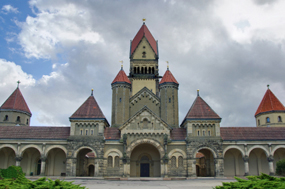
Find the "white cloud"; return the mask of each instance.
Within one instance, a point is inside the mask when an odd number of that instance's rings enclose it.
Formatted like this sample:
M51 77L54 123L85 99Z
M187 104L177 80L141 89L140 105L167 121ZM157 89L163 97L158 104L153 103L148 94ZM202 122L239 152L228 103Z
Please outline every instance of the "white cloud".
M19 13L18 9L13 7L14 6L8 5L4 5L2 8L2 13L6 14L11 13Z

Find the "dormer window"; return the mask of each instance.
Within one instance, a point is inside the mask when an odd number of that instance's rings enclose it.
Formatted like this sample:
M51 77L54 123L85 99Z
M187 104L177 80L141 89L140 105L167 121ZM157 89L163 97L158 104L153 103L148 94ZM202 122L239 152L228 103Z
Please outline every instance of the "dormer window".
M146 58L146 53L145 50L142 54L142 58Z
M281 116L278 116L278 122L282 122L282 120Z
M17 116L16 122L20 122L20 116Z
M270 123L270 118L268 117L266 117L266 123Z
M4 121L8 121L8 115L5 115Z

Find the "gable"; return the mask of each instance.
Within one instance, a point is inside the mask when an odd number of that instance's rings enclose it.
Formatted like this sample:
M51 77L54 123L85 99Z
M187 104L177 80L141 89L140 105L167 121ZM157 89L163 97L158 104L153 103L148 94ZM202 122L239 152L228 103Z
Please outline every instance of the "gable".
M121 135L126 134L139 134L143 133L160 134L167 134L169 135L172 128L155 114L147 107L143 107L139 112L132 117L119 128L121 131Z
M156 57L156 55L154 51L149 43L146 38L147 37L143 37L141 41L139 43L132 56L133 56L133 59L155 59ZM143 52L145 52L145 57L143 57Z
M147 88L145 87L142 89L134 95L134 96L130 98L130 116L132 116L135 114L145 106L146 106L153 112L157 115L159 115L160 101L160 99L151 91Z

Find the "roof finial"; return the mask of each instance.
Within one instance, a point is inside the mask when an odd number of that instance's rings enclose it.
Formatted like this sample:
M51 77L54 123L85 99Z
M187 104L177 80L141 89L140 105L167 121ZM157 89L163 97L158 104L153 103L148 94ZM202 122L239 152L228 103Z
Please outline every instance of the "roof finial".
M123 70L123 60L120 61L121 65L121 70Z
M197 89L197 96L199 96L199 89Z
M166 61L167 65L167 70L169 70L169 63L170 62Z
M21 83L18 79L17 84L18 82L17 88L19 88L19 84Z
M91 89L91 96L93 96L93 89Z
M144 25L146 20L144 17L142 20Z
M267 86L269 90L269 83Z

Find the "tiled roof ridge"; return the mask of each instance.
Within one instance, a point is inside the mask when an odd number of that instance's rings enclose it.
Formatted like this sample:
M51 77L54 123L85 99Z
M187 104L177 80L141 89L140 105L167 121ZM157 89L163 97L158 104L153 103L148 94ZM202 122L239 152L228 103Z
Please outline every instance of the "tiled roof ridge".
M113 84L117 82L125 82L131 84L131 83L129 79L123 69L121 69L118 73L115 78L111 84Z
M167 69L165 73L162 78L162 79L159 84L168 83L174 83L179 84L169 69Z
M145 36L146 39L157 56L158 52L157 51L157 46L156 42L154 38L145 24L146 23L144 23L139 30L134 38L131 42L131 51L130 55L132 55L135 50L143 37Z
M13 92L6 100L2 105L0 108L1 109L13 110L17 110L21 111L26 112L31 115L33 115L32 114L21 92L18 86Z
M285 107L283 105L270 89L268 88L261 101L255 114L255 116L262 113L274 111L285 111Z

